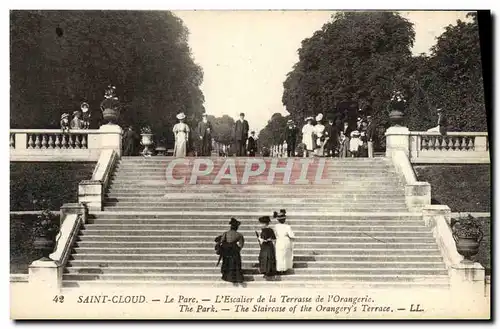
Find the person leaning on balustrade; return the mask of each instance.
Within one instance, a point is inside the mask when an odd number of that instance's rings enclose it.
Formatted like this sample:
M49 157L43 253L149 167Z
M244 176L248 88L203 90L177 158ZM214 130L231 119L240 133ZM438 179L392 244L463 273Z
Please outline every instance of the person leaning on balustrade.
M73 114L73 119L71 120L70 127L75 130L84 129L84 123L82 119L81 121L81 112L79 111L74 111Z
M432 128L426 131L429 132L439 133L444 136L447 132L448 128L448 121L444 112L442 108L438 108L436 111L438 116L438 119L437 126Z

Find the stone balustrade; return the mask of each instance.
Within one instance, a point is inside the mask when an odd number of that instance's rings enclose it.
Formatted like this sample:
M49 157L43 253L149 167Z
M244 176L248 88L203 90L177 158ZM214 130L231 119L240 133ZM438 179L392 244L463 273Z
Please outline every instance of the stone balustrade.
M450 132L445 135L437 133L411 131L409 135L409 158L412 163L490 163L489 150L489 140L487 132Z
M121 136L122 132L120 127L116 125L104 125L100 129L78 130L71 130L68 132L64 132L60 129L11 129L9 145L11 161L96 161L103 149L114 149L119 155L121 152Z

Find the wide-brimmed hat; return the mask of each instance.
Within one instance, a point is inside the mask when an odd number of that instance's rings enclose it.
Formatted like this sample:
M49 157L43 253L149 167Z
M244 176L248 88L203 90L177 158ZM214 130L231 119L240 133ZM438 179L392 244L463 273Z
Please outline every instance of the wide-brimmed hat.
M186 117L184 113L182 112L178 114L177 114L176 118L180 120L185 119Z
M84 101L81 105L81 109L83 112L87 112L89 108L89 104L85 102Z
M61 120L65 118L68 118L69 116L69 114L67 113L63 113L61 116Z
M80 111L74 111L73 114L74 117L75 115L80 113Z
M202 116L202 117L206 117L207 115L207 113L203 113Z
M269 224L271 220L269 216L263 216L258 219L258 220L260 223Z
M444 110L441 108L437 108L436 110L437 112L441 112Z
M321 113L316 116L316 121L321 121L323 118L323 113L322 115Z
M359 136L360 134L360 132L356 130L355 130L351 132L351 136Z
M309 120L313 121L313 117L311 116L308 117L307 118L306 116L305 121L309 121Z
M280 211L278 212L275 211L273 215L273 217L279 220L280 219L286 218L286 210L284 209L280 209Z
M287 124L292 124L295 122L291 119L290 118L287 122Z
M235 218L231 218L230 222L228 223L232 226L238 226L242 223Z

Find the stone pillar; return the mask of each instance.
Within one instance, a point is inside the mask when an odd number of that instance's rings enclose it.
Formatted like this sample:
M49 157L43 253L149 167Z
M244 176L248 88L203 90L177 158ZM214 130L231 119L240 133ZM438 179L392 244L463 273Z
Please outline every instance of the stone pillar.
M431 185L427 182L420 182L416 181L416 182L409 183L405 185L405 198L407 206L411 211L420 211L425 207L431 204Z
M479 152L486 152L487 150L486 146L487 144L487 137L485 136L476 136L474 142L474 151ZM17 141L16 142L17 144Z
M107 124L100 126L99 131L101 142L101 149L110 149L115 150L118 156L121 156L122 144L122 130L119 125L111 124Z
M393 126L393 127L388 128L385 134L386 138L386 157L392 157L393 151L398 150L404 151L407 156L409 156L409 151L410 145L409 140L410 132L408 128L406 127Z
M67 214L80 214L82 215L83 223L86 223L87 221L88 210L86 206L82 203L66 203L61 206L60 211L60 218L61 222L60 225L62 226L64 219Z
M450 272L451 276L451 285L452 293L458 298L462 297L461 300L470 300L473 305L477 301L482 301L485 297L485 269L480 263L464 260L462 262L453 265Z
M102 211L103 187L102 182L98 180L84 180L79 183L78 188L78 202L85 205L89 211L93 212L94 211Z
M428 226L434 227L436 225L433 222L435 216L443 216L449 226L451 219L451 209L446 205L426 205L422 210L423 219L427 227Z
M62 267L57 264L56 262L50 259L39 259L30 264L29 269L29 284L33 289L36 293L41 293L45 292L49 293L53 292L54 293L58 292L61 287L62 277Z

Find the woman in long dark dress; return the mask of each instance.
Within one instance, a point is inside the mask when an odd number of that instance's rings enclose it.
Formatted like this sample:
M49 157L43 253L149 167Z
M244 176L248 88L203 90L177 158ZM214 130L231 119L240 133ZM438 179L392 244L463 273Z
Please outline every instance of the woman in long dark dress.
M221 250L222 262L221 271L223 280L235 283L243 283L243 277L241 257L240 252L244 245L244 239L242 234L237 231L241 223L234 218L231 218L230 225L230 230L224 233L222 237L222 246Z
M262 225L262 229L259 238L260 247L259 260L259 265L260 273L264 275L267 278L276 275L276 258L274 242L276 238L275 234L272 228L269 227L270 220L270 216L264 216L259 218L259 221Z

